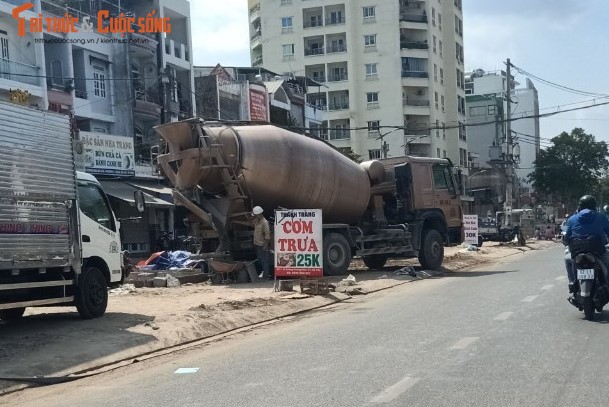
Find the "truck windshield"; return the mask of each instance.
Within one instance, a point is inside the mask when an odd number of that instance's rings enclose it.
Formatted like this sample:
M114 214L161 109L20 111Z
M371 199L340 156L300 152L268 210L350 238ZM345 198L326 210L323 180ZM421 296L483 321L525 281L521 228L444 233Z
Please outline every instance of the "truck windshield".
M85 215L101 225L115 232L116 230L114 219L108 202L99 187L94 184L88 183L79 183L78 187L80 211Z

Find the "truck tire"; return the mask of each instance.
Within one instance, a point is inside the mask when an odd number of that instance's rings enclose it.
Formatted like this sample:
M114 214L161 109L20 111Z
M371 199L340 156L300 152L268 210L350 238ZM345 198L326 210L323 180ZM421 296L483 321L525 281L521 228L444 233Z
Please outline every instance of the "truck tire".
M423 232L422 240L418 258L421 265L424 269L439 270L442 264L444 255L444 249L443 240L440 232L434 229L428 229Z
M378 269L382 269L385 265L388 258L388 254L375 254L373 255L363 256L362 259L364 263L369 269L373 270Z
M331 276L342 275L346 273L350 264L352 256L350 246L346 238L342 234L336 233L331 233L324 237L323 244L323 263L324 275Z
M0 320L2 320L6 322L9 322L17 320L21 318L24 314L26 308L25 307L21 307L19 308L14 308L10 309L0 310Z
M106 311L108 299L108 291L106 279L101 270L93 266L85 268L79 279L75 300L77 309L83 319L91 319L101 317Z

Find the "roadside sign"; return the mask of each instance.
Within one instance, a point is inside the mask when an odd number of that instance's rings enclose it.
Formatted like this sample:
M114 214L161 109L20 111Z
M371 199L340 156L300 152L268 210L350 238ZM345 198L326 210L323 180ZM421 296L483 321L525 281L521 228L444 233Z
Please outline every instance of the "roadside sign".
M275 277L323 277L323 238L322 209L295 209L293 210L276 210L274 230L275 272Z
M465 234L464 238L464 242L468 244L478 245L478 215L463 215L463 222L464 234Z

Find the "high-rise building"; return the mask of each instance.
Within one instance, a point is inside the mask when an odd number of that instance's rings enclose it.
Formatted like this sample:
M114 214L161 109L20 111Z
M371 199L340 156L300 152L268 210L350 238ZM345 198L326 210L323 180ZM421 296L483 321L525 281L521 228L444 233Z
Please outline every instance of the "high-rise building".
M327 111L322 136L338 147L349 147L364 159L407 154L431 157L447 157L463 167L467 167L467 146L464 122L465 109L463 53L463 20L460 0L426 0L422 1L390 0L375 3L368 0L344 0L330 3L322 0L248 0L252 64L283 74L303 75L325 85L307 88L308 102Z

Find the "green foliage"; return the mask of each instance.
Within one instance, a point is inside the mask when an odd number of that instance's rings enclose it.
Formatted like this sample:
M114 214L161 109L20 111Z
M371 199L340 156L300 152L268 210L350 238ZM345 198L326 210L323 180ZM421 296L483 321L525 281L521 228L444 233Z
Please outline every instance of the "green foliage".
M529 178L538 193L555 201L559 201L566 204L572 203L585 194L593 193L598 187L600 178L609 166L607 158L609 151L606 142L596 142L595 137L586 133L580 128L575 128L570 133L564 132L552 139L553 146L539 152L535 165L534 171L530 174Z

